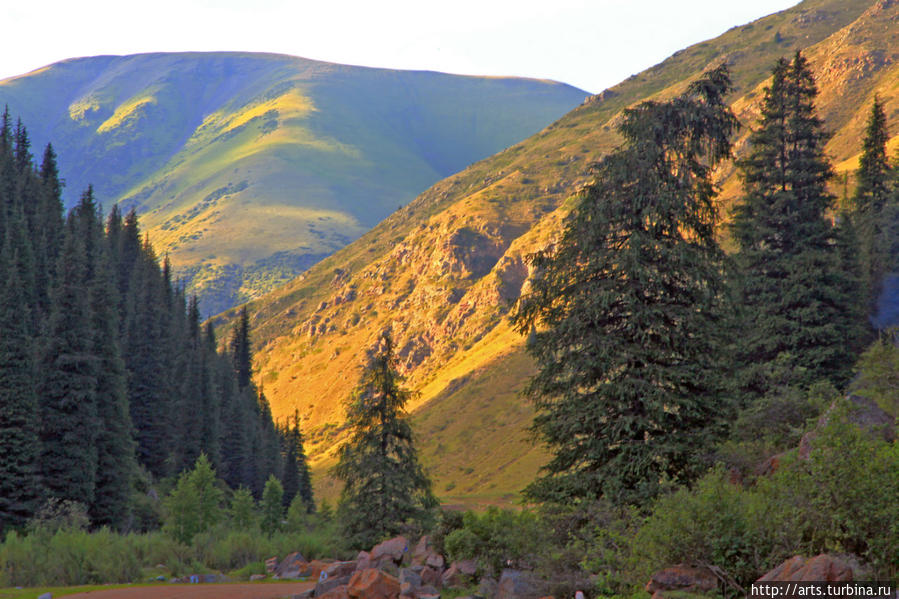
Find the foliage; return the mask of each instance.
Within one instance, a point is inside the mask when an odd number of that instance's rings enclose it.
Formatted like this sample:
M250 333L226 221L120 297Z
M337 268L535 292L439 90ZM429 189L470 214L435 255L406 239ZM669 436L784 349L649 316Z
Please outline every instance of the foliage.
M250 491L245 487L241 487L233 493L230 508L230 513L231 525L238 530L252 530L258 526L258 518L256 514L256 504Z
M688 481L700 471L698 461L715 436L727 411L721 397L718 333L721 325L724 256L714 237L717 214L710 171L730 153L730 137L738 124L723 99L732 86L724 65L694 81L685 94L665 103L646 102L626 111L620 129L626 144L600 161L594 182L582 193L558 244L530 257L536 274L512 321L521 334L530 333L528 348L540 368L526 391L539 410L533 428L554 453L543 478L528 487L527 494L536 500L565 501L603 497L619 503L641 502L658 494L665 481Z
M824 151L826 134L813 106L817 92L808 62L798 51L791 63L781 58L774 67L771 85L766 88L759 125L749 138L749 155L741 161L745 193L736 210L732 230L740 249L736 257L739 275L734 279L742 317L738 347L742 372L740 384L750 400L761 396L771 383L764 378L765 366L786 357L794 371L793 384L805 386L823 378L839 386L847 381L854 358L864 338L863 299L858 296L858 282L852 269L845 269L844 254L852 252L836 243L837 232L826 216L834 198L826 189L833 172Z
M221 520L221 505L223 493L217 486L216 475L204 453L200 455L192 471L181 473L175 487L165 500L167 514L164 528L168 534L180 542L188 544L195 535L208 529Z
M284 514L283 499L283 488L280 482L272 475L265 484L261 504L261 529L265 534L270 535L277 531L281 527L281 523Z
M853 393L872 399L883 409L895 418L899 416L899 397L896 392L899 387L899 347L895 346L898 330L892 329L883 333L860 357L857 365L858 373L851 387Z
M332 473L344 483L338 507L338 518L351 544L358 547L370 547L380 540L401 533L408 534L426 523L437 502L431 491L430 483L419 462L413 443L412 431L403 409L411 394L401 387L402 379L396 370L396 358L391 337L385 332L376 347L368 351L368 359L356 388L346 404L347 420L351 433L350 439L339 449L339 461Z
M534 558L545 544L545 533L536 514L527 510L519 512L491 507L481 515L471 511L465 512L461 528L451 531L445 538L444 545L448 558L451 560L476 559L480 572L496 578L505 567L519 568L532 563Z

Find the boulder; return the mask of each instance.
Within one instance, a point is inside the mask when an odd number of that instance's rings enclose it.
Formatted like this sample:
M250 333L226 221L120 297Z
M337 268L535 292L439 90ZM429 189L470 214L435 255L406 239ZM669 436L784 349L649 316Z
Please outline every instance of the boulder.
M435 597L439 597L440 595L439 591L431 585L427 585L417 589L416 596L420 599L426 597L434 598Z
M425 534L416 544L411 553L411 563L414 565L424 565L429 554L433 552L430 542L430 537Z
M490 576L483 576L479 582L478 587L478 593L479 597L492 598L496 596L498 589L498 581Z
M277 557L271 557L266 560L265 563L266 572L269 574L273 574L278 568L279 562Z
M458 563L454 562L441 576L441 583L444 588L461 588L467 586L471 579L473 574L467 574L463 572Z
M431 585L436 586L440 584L441 578L441 572L430 567L424 567L420 573L421 583L425 585Z
M317 580L323 571L330 565L330 561L313 560L307 564L305 569L300 572L300 576Z
M365 551L360 551L356 558L356 570L368 569L372 567L372 562L371 557L369 553Z
M300 578L302 574L307 568L308 564L304 557L298 551L287 555L277 566L272 572L277 578L281 579ZM272 558L266 562L267 570L270 561L277 558Z
M338 561L327 565L322 571L326 573L328 578L335 577L349 576L357 570L357 561Z
M349 582L347 590L350 599L397 599L400 593L400 583L398 579L376 569L366 569L355 572Z
M442 555L436 553L432 553L428 555L425 561L425 565L432 568L436 570L442 570L445 565L445 561Z
M347 586L351 578L350 574L345 576L325 577L319 580L315 587L314 597L319 597L340 586Z
M289 596L289 599L311 599L314 595L314 589L310 589L302 593L296 594ZM333 598L336 599L338 598Z
M252 582L260 581L265 580L266 576L261 574L254 574L249 577L249 581Z
M404 554L409 551L408 541L405 537L399 536L383 542L373 547L370 553L372 562L378 563L383 557L388 557L398 564L402 561Z
M349 599L348 592L348 585L341 585L331 589L327 592L321 595L314 593L313 596L317 599Z
M543 584L530 572L508 569L502 572L494 599L538 599L544 595Z
M399 580L401 584L411 584L410 589L415 590L422 586L422 579L419 573L410 568L404 568L399 570Z
M644 589L652 595L660 591L680 591L697 593L714 592L718 586L718 577L708 568L683 565L677 565L654 573Z
M50 593L43 593L36 598L39 599L52 599L52 594Z
M851 582L853 578L853 571L849 564L840 558L826 554L821 554L809 559L802 556L795 556L787 560L758 579L758 582Z

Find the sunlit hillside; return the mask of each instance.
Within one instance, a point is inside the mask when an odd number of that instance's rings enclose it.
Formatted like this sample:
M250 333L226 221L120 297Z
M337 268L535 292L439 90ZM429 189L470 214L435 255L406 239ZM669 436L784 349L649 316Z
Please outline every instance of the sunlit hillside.
M282 288L249 305L256 342L256 373L280 418L298 408L305 419L319 489L334 492L325 471L342 436L342 401L352 388L365 351L383 327L393 329L408 384L420 394L411 409L424 457L436 480L436 490L447 503L509 502L534 475L542 459L541 449L526 443L531 407L517 394L534 368L523 350L523 338L509 329L507 316L528 280L527 254L551 242L577 188L588 179L589 165L618 143L613 128L620 110L643 99L671 95L706 68L728 61L737 86L732 103L744 125L736 147L739 153L752 126L767 76L775 60L803 48L818 76L820 111L833 135L827 150L842 171L850 170L860 151L860 136L875 92L883 99L894 131L899 130L899 42L894 34L899 20L899 4L883 0L807 0L794 8L733 29L718 38L690 47L595 97L538 134L435 185L363 237ZM724 217L740 187L734 167L730 164L719 173ZM839 179L833 189L839 194L845 186Z
M168 254L191 291L199 292L204 313L212 314L268 291L358 237L435 182L538 131L584 100L586 93L561 83L513 78L472 77L344 66L281 55L238 53L177 53L71 59L0 83L0 101L27 123L37 155L51 139L62 159L68 205L92 182L106 207L115 202L136 208L157 249Z

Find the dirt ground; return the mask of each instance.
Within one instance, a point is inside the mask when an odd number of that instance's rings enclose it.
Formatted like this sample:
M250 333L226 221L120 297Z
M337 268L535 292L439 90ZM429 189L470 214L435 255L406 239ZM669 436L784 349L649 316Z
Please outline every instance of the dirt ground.
M303 592L315 586L312 582L296 583L234 584L187 584L165 585L108 590L98 590L70 595L66 595L63 599L279 599Z

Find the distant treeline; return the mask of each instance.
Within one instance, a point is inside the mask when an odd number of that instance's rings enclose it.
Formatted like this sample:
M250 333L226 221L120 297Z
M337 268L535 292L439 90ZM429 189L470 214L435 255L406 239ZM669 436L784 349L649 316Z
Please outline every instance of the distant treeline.
M142 237L134 210L123 217L115 205L105 220L89 187L68 215L64 214L57 160L51 145L46 146L40 165L35 166L26 129L20 122L13 127L7 110L0 124L0 420L0 532L26 524L43 505L69 501L83 505L95 525L131 530L152 525L136 516L134 506L145 500L150 484L190 468L202 452L232 489L243 485L259 498L270 474L284 481L286 505L299 493L313 506L297 417L290 425L276 426L264 394L251 382L249 329L245 311L225 351L219 353L211 324L202 325L196 299L188 297L174 281L167 258L161 266L147 237Z

